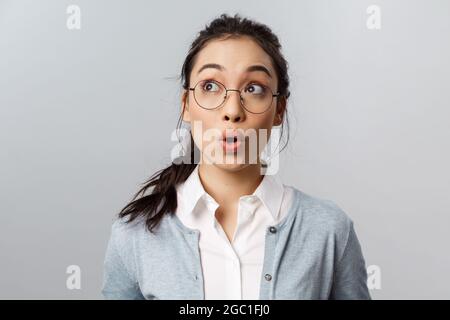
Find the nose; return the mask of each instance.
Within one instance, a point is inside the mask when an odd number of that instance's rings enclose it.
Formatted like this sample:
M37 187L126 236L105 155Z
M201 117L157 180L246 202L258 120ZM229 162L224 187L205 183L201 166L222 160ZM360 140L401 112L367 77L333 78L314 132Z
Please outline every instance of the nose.
M239 90L228 90L226 100L222 109L223 114L222 117L224 121L238 122L243 120L245 115L241 102L241 98Z

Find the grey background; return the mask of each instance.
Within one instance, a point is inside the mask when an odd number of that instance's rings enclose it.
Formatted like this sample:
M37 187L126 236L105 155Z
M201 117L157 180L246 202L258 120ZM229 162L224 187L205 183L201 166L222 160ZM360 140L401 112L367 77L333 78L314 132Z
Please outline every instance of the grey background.
M381 290L370 290L374 299L450 299L449 217L450 197L449 105L450 5L448 1L371 1L357 0L335 1L105 1L46 1L0 0L0 299L20 298L99 299L104 253L114 215L126 204L142 182L170 161L170 151L175 144L169 139L178 118L180 86L177 77L190 42L203 26L222 12L240 13L269 25L280 38L290 67L292 97L289 103L291 138L289 147L282 152L281 176L285 182L313 195L333 200L345 210L354 221L367 263L381 267ZM66 285L66 267L73 264L80 265L82 271L81 290L67 290ZM81 7L81 30L71 31L66 28L66 7L75 3ZM368 30L366 7L376 3L382 10L380 30Z

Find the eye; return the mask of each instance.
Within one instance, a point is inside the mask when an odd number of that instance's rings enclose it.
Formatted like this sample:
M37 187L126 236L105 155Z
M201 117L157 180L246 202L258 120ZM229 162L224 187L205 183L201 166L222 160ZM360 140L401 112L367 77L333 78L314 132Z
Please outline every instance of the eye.
M250 85L246 87L245 92L247 92L253 94L259 95L263 95L266 93L266 89L264 86L257 84L250 84Z
M215 92L220 91L220 87L219 86L216 82L208 80L207 80L203 82L202 81L201 87L203 91L210 92Z

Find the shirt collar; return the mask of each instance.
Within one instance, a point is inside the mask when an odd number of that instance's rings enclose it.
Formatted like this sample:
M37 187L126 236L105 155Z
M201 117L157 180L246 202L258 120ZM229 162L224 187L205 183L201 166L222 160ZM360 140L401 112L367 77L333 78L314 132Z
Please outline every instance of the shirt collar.
M278 219L279 213L281 207L283 196L284 191L284 187L280 178L278 174L272 175L264 175L263 179L255 191L253 195L258 197L259 199L270 213L275 221Z
M278 218L283 196L284 187L278 173L271 175L265 175L263 179L252 195L245 195L240 198L246 202L253 203L256 198L262 203L269 212L274 220ZM210 205L210 208L215 209L220 205L206 192L201 182L198 171L199 165L198 164L185 182L180 186L180 190L183 200L185 211L188 214L193 213L195 208L202 198L205 204Z

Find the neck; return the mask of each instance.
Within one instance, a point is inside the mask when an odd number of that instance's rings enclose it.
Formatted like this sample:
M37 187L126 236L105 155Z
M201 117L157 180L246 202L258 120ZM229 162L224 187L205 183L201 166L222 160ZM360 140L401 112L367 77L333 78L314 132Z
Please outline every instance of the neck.
M261 173L261 164L259 163L249 165L240 170L234 171L223 169L212 164L205 164L201 163L199 166L199 176L205 191L215 199L219 205L224 206L235 204L242 195L252 195L264 177Z

